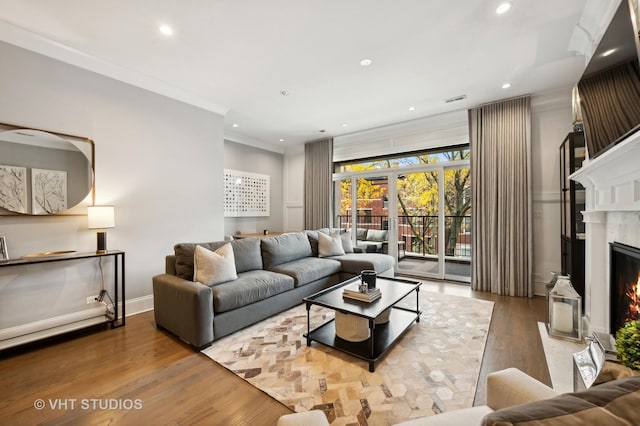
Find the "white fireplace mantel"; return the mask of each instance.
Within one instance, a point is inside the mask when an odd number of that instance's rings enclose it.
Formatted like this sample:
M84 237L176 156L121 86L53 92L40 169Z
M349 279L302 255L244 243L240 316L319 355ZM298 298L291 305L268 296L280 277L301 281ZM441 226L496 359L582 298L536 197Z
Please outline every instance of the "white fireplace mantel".
M582 214L585 225L585 278L584 329L588 334L593 331L608 332L610 323L609 312L609 243L607 235L608 212L640 212L640 132L637 132L593 160L585 161L581 169L572 174L570 178L581 183L586 189L585 210Z
M571 179L580 182L587 190L588 195L592 188L592 199L587 201L586 211L640 211L640 132L637 132L611 149L592 160L585 161L582 167L570 176Z

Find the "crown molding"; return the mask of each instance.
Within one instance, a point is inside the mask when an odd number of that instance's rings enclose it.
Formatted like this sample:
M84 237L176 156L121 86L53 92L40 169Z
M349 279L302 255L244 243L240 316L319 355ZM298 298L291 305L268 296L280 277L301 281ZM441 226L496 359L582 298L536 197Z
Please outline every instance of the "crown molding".
M128 68L108 62L69 46L0 19L0 40L19 47L104 76L186 103L223 116L228 112L229 108L211 102L199 96L158 79Z
M280 154L284 154L286 149L282 146L266 142L252 137L229 131L224 131L224 139L227 141L233 142L253 147Z

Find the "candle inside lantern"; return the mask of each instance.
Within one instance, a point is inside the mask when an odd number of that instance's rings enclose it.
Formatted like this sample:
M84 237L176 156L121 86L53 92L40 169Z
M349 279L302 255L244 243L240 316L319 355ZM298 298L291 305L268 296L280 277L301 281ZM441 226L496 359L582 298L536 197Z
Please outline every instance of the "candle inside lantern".
M572 305L566 303L558 302L554 302L552 309L552 328L558 331L566 333L572 333L574 328L573 325L573 312Z

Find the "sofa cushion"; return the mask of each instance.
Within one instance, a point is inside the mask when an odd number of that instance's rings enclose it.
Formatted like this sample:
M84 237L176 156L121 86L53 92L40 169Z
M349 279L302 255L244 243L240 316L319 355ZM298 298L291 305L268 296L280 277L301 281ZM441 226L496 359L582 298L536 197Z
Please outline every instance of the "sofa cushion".
M640 377L636 376L617 380L592 387L586 391L575 393L564 394L548 399L515 406L498 410L486 416L483 421L483 426L522 425L577 425L582 424L605 425L627 425L638 424L638 406L640 406Z
M367 241L371 241L382 242L387 240L387 235L388 231L386 230L381 230L369 229L367 232L366 239Z
M283 415L277 420L276 426L329 426L329 423L324 412L318 409L312 409L312 410Z
M339 261L325 258L307 257L270 268L271 271L287 275L293 278L295 282L295 286L298 287L308 284L317 280L331 275L340 273L341 265Z
M214 286L212 290L214 308L214 312L219 313L228 311L259 301L294 288L294 280L288 276L268 271L260 270L254 270L239 274L236 280Z
M343 249L345 253L352 253L354 252L352 239L350 231L345 231L345 232L341 234L342 243Z
M367 236L367 231L369 231L365 228L357 228L356 231L356 239L359 240L365 240Z
M395 424L395 426L472 426L480 425L483 417L493 411L490 407L484 405L482 406L478 406L446 412L430 416L417 418L412 420L408 420L400 423Z
M230 242L234 251L234 255L236 266L236 271L240 273L254 270L258 270L263 268L261 251L259 238L247 238L245 239L238 239Z
M309 240L312 252L312 256L318 256L318 233L320 232L328 235L330 233L329 228L321 228L323 229L315 230L309 230L303 231L307 234L308 240Z
M306 233L300 232L283 234L278 236L263 238L261 241L261 245L263 264L265 269L271 269L272 267L306 257L312 256L311 246Z
M317 231L307 230L303 231L307 234L307 237L309 241L312 252L312 256L318 256L318 242Z
M333 233L329 235L325 235L324 233L318 233L318 257L327 257L340 255L344 255L345 251L343 247L343 242L341 236L337 234Z
M382 250L383 243L382 242L370 241L358 241L357 246L357 247L361 249L365 252L368 253L372 253L381 252Z
M195 246L194 263L194 281L209 286L237 279L233 250L230 244L226 244L216 250L212 251L201 246Z
M213 251L216 250L225 244L231 244L234 254L234 258L237 274L251 270L262 269L262 259L260 247L260 239L256 238L248 238L229 241L222 241L202 243L179 243L174 246L174 250L176 257L176 262L175 269L178 277L192 281L194 277L194 268L193 264L195 248L198 245Z
M395 263L393 256L375 253L354 253L337 256L330 258L337 260L341 263L341 268L342 272L357 275L363 270L368 269L372 269L376 271L376 273L381 273L393 267Z

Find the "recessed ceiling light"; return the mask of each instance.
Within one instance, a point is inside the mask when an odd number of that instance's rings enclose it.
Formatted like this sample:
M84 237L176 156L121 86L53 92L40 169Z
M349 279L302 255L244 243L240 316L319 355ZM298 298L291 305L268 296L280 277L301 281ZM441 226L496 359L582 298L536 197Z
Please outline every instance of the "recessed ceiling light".
M506 84L505 82L502 86L503 89L507 89L511 87L511 84L507 82Z
M235 123L231 125L233 126L232 127L236 128L240 126L239 125Z
M414 111L417 109L413 106L411 106L407 109L410 111Z
M168 36L172 36L174 33L173 28L168 25L164 24L159 27L159 30L163 35Z
M500 15L505 13L510 9L512 5L510 1L506 1L508 2L504 2L499 5L496 10L496 13Z
M360 61L360 65L363 67L367 67L371 65L372 64L372 60L368 58L365 58Z
M282 138L279 139L280 142L284 142L286 140Z
M349 126L347 125L349 124L344 123L340 126L345 127Z
M606 51L601 54L602 57L606 57L609 56L614 53L617 49L613 48Z

